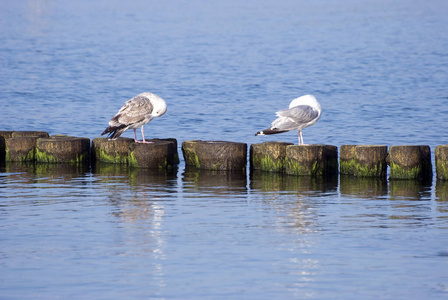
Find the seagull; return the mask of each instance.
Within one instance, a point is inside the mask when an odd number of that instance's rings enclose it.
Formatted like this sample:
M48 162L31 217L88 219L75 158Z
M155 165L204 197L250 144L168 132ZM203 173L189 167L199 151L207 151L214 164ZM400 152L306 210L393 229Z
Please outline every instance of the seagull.
M318 121L321 115L321 107L314 96L310 95L305 95L291 101L288 109L284 109L275 113L279 117L271 123L271 127L262 131L256 133L255 135L268 135L281 133L293 130L298 130L298 144L303 145L302 129L303 129L312 125Z
M109 121L109 125L101 135L108 134L108 137L113 140L117 139L122 133L128 129L134 129L135 143L153 143L145 140L143 126L149 122L155 117L161 117L167 110L166 102L160 97L154 94L148 92L144 92L127 101L114 117ZM137 138L136 129L141 127L143 141L138 141Z

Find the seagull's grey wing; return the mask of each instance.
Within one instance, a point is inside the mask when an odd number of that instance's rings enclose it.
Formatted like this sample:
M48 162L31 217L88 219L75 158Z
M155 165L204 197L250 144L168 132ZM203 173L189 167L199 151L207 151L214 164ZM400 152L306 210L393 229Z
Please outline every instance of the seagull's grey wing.
M272 123L271 129L286 130L292 130L299 129L303 125L307 124L315 119L319 116L319 112L310 106L306 105L301 105L279 111L275 114L279 117Z
M146 97L140 96L136 96L126 102L116 115L112 118L109 124L114 123L130 125L142 121L149 116L152 112L154 108L150 101Z

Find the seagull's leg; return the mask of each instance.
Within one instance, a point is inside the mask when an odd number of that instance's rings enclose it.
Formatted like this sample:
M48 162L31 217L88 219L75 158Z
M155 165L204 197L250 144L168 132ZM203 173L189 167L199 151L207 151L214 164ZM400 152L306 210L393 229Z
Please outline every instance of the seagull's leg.
M136 133L136 129L135 128L133 129L134 133L135 139L134 139L137 144L138 142L138 141Z
M302 145L303 144L302 131L300 130L298 130L298 145Z
M149 144L154 142L148 141L145 140L145 139L143 127L142 125L141 130L141 131L143 139L142 143L148 143Z

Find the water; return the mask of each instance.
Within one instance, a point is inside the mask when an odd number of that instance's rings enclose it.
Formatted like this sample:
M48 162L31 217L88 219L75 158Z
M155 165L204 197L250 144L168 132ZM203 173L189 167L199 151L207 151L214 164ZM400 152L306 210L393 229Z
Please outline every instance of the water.
M448 91L446 81L448 70L448 5L443 0L419 1L198 1L0 1L0 130L36 130L94 138L100 135L123 102L143 91L155 92L168 102L168 113L144 127L148 138L177 138L179 142L192 139L240 141L250 144L273 140L297 142L297 135L293 132L271 137L255 137L254 133L269 126L275 111L287 107L291 99L307 93L314 94L323 107L322 119L304 132L305 143L336 144L425 144L431 147L448 143ZM0 168L0 299L149 299L154 298L243 299L439 299L448 297L448 184L434 180L430 182L361 180L343 176L324 180L257 173L247 177L186 170L183 162L172 172L133 170L110 165L87 169L59 166L9 164Z

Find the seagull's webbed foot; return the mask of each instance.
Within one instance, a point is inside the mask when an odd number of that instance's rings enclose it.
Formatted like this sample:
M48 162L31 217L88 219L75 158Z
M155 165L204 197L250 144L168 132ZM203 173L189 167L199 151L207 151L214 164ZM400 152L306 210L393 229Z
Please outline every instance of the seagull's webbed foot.
M152 144L155 142L151 141L145 141L147 140L140 141L136 140L135 142L137 143L148 144Z

